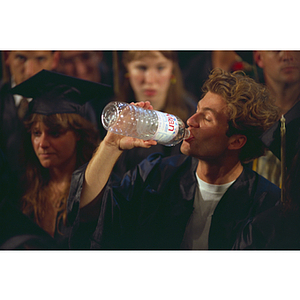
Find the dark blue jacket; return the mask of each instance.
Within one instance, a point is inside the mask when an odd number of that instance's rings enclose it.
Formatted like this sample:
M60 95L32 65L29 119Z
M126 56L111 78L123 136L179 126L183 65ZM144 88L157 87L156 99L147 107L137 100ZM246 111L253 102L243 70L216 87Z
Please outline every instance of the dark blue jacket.
M184 155L162 158L158 153L150 156L135 168L125 174L122 181L112 174L102 193L94 201L79 212L79 202L84 176L85 166L76 171L73 175L68 203L69 220L72 232L69 239L70 248L80 248L84 245L91 248L106 249L180 249L181 244L187 223L192 213L195 192L198 185L195 174L198 160ZM244 168L242 173L222 197L213 214L209 237L209 249L232 249L244 228L255 216L272 207L280 201L280 189L276 186L250 169ZM88 242L81 228L90 224L90 233Z

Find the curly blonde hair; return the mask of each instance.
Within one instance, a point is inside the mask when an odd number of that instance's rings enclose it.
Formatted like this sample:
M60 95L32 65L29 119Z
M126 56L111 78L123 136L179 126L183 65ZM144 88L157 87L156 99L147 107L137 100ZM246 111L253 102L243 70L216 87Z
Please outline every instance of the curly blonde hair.
M220 95L226 102L228 106L229 120L229 128L227 134L229 136L236 134L244 134L247 138L247 142L241 150L240 157L241 162L246 163L254 159L263 155L265 151L265 147L259 138L261 134L273 125L279 119L279 110L269 92L265 86L256 82L251 78L245 75L245 73L238 71L231 73L218 69L213 69L210 74L208 80L204 83L203 88L204 96L207 92L211 92Z

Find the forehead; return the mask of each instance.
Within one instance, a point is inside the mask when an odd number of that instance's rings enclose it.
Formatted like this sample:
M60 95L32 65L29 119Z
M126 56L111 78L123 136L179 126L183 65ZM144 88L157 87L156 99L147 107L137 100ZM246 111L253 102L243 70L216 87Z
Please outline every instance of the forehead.
M285 53L292 56L296 58L296 57L299 58L300 56L300 51L288 51L282 50L274 51L267 50L263 51L260 51L261 55L266 58L276 58L280 57L284 55L283 53Z
M35 120L37 121L35 121L31 124L31 128L38 129L48 129L48 128L43 121Z
M145 61L154 60L165 61L169 61L169 59L164 56L161 52L157 51L149 51L141 52L143 51L139 52L138 52L134 55L132 60L131 61L131 62L138 61Z
M224 98L221 96L217 94L211 92L207 92L203 98L198 102L198 104L197 108L201 110L210 110L214 112L215 113L224 113L228 107L226 102Z
M67 118L60 114L56 114L48 116L41 114L34 114L31 116L30 125L32 127L36 127L55 128L62 127L67 128L69 127L69 123L67 119Z
M62 59L74 59L78 57L82 57L89 58L94 55L94 52L90 51L61 51L60 55Z
M8 54L11 56L15 57L19 55L29 58L42 57L51 57L53 53L52 51L12 51Z

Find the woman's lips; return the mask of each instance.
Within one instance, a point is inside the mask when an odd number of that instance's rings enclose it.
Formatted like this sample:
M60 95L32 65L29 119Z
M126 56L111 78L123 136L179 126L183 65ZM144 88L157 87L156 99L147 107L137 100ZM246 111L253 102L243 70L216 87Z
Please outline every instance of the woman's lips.
M148 89L150 90L145 90L144 93L146 96L154 96L156 94L156 90L152 90Z
M48 157L54 154L52 153L40 153L39 156L44 157Z

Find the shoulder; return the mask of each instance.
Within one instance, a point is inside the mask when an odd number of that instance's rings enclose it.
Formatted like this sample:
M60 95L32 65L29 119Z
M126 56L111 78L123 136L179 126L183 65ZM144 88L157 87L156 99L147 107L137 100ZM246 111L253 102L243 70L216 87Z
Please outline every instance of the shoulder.
M280 193L280 188L270 181L264 177L259 174L248 167L244 167L243 176L244 179L247 180L251 181L256 188L260 190L267 190L272 191L276 193Z
M15 106L14 98L12 94L8 91L11 89L11 85L10 82L6 82L0 81L0 102L3 103L1 106L5 105L11 105L11 103Z
M251 188L251 193L253 197L254 204L256 208L256 213L264 211L280 203L281 193L281 189L277 186L265 178L254 171L250 169L246 169L245 171L251 179L251 183L248 188Z
M295 210L285 210L282 205L276 205L276 206L266 211L259 215L254 218L252 227L253 233L253 237L259 236L264 243L262 245L267 249L300 249L300 232L299 211Z
M155 153L150 155L139 164L132 170L126 173L123 178L135 178L137 181L139 177L143 182L155 182L169 179L179 172L182 174L183 172L191 170L193 165L196 169L196 163L194 159L190 157L186 156L182 154L171 156L166 157L160 153Z
M160 169L169 168L179 168L186 167L187 165L191 166L194 161L195 160L191 157L181 154L170 156L165 157L161 155L155 154L148 156L149 161L150 160L153 161L153 159L157 161L155 162L160 164Z
M11 87L11 83L10 82L6 82L2 80L0 80L0 90L1 94L5 93L5 94L9 92L7 91L9 91Z
M69 199L74 199L79 197L80 198L82 187L84 180L85 171L88 163L86 163L74 171L71 178L71 182L69 195Z

